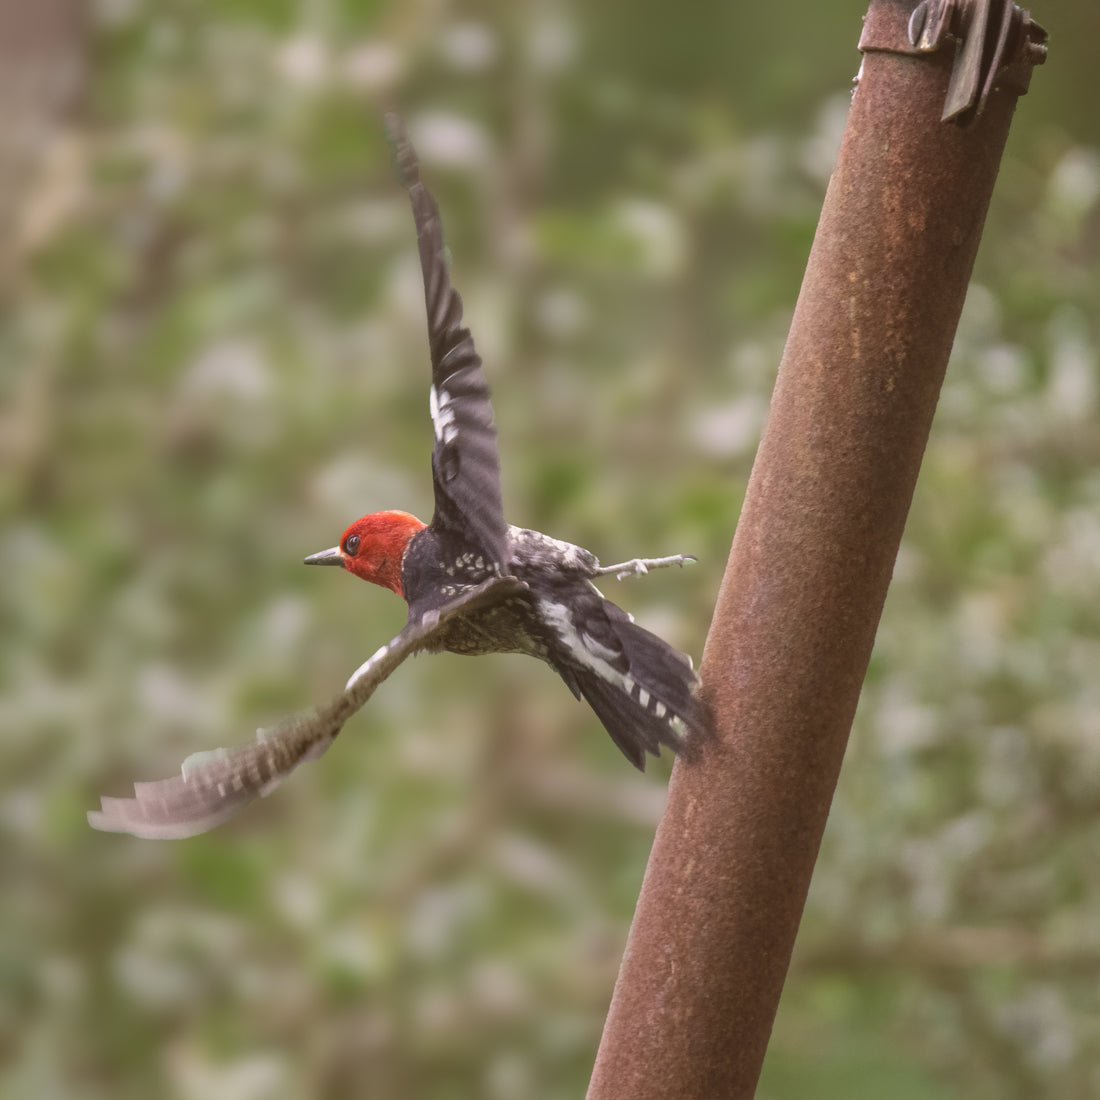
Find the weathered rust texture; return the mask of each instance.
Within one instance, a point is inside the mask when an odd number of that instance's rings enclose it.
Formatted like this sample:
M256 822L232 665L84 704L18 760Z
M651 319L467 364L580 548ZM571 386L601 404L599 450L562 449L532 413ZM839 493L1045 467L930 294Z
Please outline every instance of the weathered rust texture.
M666 813L657 833L589 1090L590 1099L751 1097L757 1081L957 324L1019 87L994 90L981 117L966 129L939 121L953 61L950 50L914 57L881 49L886 40L909 52L907 23L915 3L874 0L869 13L880 47L867 53L780 367L767 428L754 466L704 655L701 679L715 716L716 736L699 763L676 764Z

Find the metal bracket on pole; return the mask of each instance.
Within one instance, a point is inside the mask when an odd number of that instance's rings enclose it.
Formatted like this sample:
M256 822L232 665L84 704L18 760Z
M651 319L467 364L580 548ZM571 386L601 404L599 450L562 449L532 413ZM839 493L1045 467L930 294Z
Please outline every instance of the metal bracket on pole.
M941 119L965 126L982 114L993 88L1004 85L1023 95L1028 87L1033 66L1046 62L1047 32L1031 18L1030 13L1009 0L922 0L911 13L905 42L891 41L886 33L893 21L867 19L859 49L921 55L937 51L950 41L954 46L955 56Z

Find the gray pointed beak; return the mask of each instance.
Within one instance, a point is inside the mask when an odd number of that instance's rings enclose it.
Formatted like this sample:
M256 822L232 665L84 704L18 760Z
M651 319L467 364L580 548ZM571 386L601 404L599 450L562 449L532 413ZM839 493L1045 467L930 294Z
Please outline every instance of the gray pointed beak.
M340 547L336 546L322 551L309 556L304 559L304 564L310 565L343 566L344 562L344 557Z

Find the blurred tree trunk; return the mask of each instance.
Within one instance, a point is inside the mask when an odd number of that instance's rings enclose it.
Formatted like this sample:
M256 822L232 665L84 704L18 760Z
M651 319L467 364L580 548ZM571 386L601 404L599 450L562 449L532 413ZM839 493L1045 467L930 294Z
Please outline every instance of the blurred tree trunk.
M0 290L9 283L17 257L41 231L41 219L50 217L43 204L33 205L35 176L63 128L79 104L85 84L87 68L87 6L84 0L0 0L0 100L3 122L0 126Z

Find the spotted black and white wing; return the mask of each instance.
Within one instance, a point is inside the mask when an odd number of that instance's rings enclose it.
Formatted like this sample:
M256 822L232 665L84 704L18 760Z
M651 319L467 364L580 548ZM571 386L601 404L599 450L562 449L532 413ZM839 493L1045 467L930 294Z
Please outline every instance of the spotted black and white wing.
M526 586L511 577L491 579L433 612L412 621L386 646L381 648L351 676L345 689L326 705L285 719L270 730L261 730L256 740L237 747L194 754L184 763L180 775L158 781L134 783L134 798L102 797L100 810L88 812L89 823L98 830L127 833L147 839L180 839L206 832L232 817L256 797L269 795L300 763L319 757L330 745L348 719L367 702L379 685L410 655L429 646L452 617L514 596Z
M507 530L502 507L499 458L489 388L469 330L462 324L462 301L450 282L438 205L420 179L417 156L399 117L389 113L384 120L400 181L409 194L418 235L418 246L424 282L432 372L430 404L435 436L432 463L435 498L434 529L454 557L471 550L504 569L507 557Z

